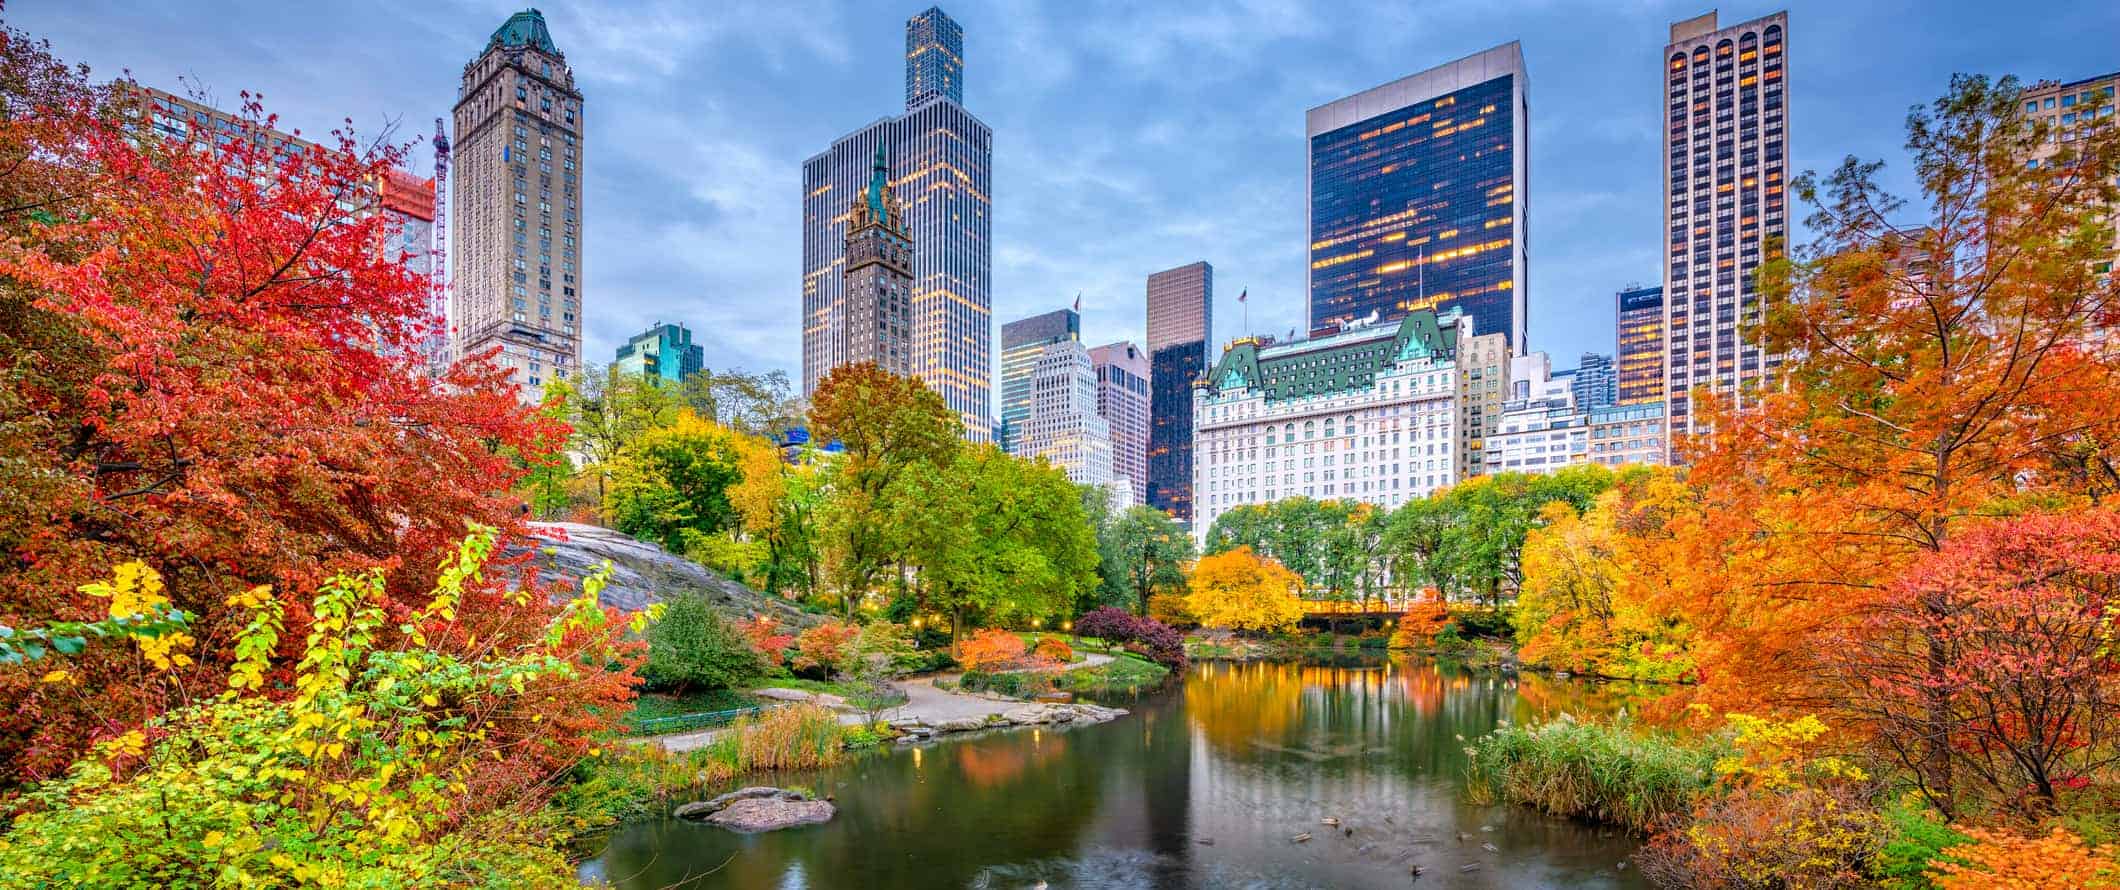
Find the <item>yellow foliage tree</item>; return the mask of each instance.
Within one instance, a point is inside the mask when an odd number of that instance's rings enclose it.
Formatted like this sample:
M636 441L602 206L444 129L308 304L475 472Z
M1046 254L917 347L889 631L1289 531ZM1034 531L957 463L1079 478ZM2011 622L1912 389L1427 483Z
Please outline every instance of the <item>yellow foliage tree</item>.
M1204 626L1242 630L1270 631L1293 627L1301 618L1304 610L1296 592L1301 579L1277 562L1257 556L1248 545L1200 558L1193 570L1187 604L1190 612Z
M1698 511L1698 498L1673 469L1660 468L1629 469L1581 515L1563 501L1550 503L1541 512L1541 525L1529 533L1523 550L1522 581L1516 617L1517 635L1524 661L1552 668L1609 676L1659 680L1686 679L1694 669L1688 630L1667 595L1675 572L1685 572L1688 560L1663 528L1671 516Z

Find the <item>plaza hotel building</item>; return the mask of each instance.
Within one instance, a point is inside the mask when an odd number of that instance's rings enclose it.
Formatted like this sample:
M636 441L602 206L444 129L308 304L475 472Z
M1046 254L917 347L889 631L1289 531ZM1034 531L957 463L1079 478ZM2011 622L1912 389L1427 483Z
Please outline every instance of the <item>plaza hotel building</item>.
M1233 340L1212 370L1194 384L1194 536L1202 536L1220 514L1240 505L1267 503L1293 496L1371 503L1389 509L1456 482L1458 406L1461 381L1456 369L1460 343L1472 340L1474 323L1468 314L1421 309L1391 323L1351 322L1330 333L1285 343L1250 337Z

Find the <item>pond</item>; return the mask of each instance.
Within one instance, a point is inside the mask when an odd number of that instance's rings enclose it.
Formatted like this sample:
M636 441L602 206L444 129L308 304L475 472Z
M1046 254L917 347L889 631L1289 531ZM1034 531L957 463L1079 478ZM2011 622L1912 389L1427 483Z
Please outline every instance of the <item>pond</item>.
M670 819L621 827L581 874L623 888L1101 888L1640 887L1635 870L1621 867L1637 843L1621 834L1505 806L1474 806L1462 793L1466 741L1498 724L1610 712L1632 698L1621 686L1465 669L1432 661L1375 659L1322 663L1201 663L1172 687L1118 702L1134 714L1094 727L1001 731L864 755L837 769L772 778L834 796L840 815L828 825L750 836Z

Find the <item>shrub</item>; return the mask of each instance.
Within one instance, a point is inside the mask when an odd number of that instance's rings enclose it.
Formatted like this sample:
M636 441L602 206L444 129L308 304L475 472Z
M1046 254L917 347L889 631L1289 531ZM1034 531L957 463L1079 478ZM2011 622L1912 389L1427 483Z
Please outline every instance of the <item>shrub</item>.
M1174 629L1155 620L1141 620L1137 625L1135 636L1126 646L1127 650L1173 670L1183 670L1187 663L1183 635Z
M1659 833L1634 857L1639 869L1658 887L1843 887L1868 885L1887 831L1883 816L1852 788L1802 786L1778 792L1744 791L1717 794L1704 800L1684 827Z
M1393 649L1427 649L1434 645L1438 634L1443 628L1451 626L1449 609L1446 603L1437 599L1413 603L1401 616L1388 646Z
M1939 821L1924 805L1903 802L1884 808L1883 813L1889 829L1871 872L1888 890L1935 890L1930 870L1946 849L1969 842L1970 838Z
M828 674L843 667L861 630L853 625L831 620L802 631L796 642L797 655L792 666L799 669L822 669Z
M1187 603L1187 596L1173 593L1161 593L1150 596L1147 606L1147 617L1175 627L1196 626L1199 622Z
M783 632L777 619L762 615L757 615L752 618L737 624L737 628L753 648L771 667L785 664L787 651L794 643L797 635Z
M696 592L685 592L667 600L665 613L648 629L649 657L642 671L643 678L655 687L679 691L695 689L722 689L739 687L763 675L766 666L753 647L710 606L704 596Z
M894 657L892 661L894 672L900 676L944 671L957 667L957 662L946 647L914 650Z
M1969 829L1966 833L1973 842L1952 848L1948 856L1937 863L1935 884L1942 890L2034 890L2038 888L2120 888L2120 864L2104 850L2087 846L2079 837L2057 826L2046 837L2026 838L2000 831Z
M1012 632L995 628L977 631L970 639L960 644L957 659L969 671L989 671L995 668L1012 665L1021 660L1025 652L1025 644L1021 637Z
M1068 664L1074 660L1073 648L1064 640L1053 637L1047 637L1040 640L1033 650L1033 656L1040 661L1060 665Z
M1117 608L1107 606L1094 609L1084 615L1074 623L1074 631L1077 635L1101 639L1111 643L1124 643L1132 640L1138 632L1139 620L1129 613Z
M905 627L891 622L878 620L861 627L851 649L851 656L841 669L850 674L859 674L868 664L881 664L895 672L898 661L914 652Z
M1685 813L1697 797L1709 787L1717 752L1709 747L1685 745L1660 735L1638 734L1628 723L1583 723L1565 717L1539 726L1504 725L1476 740L1468 750L1469 789L1476 800L1504 800L1565 816L1615 824L1643 833L1665 819Z
M1018 672L991 673L976 671L968 671L960 677L958 688L966 692L988 692L1015 698L1027 698L1053 689L1053 679L1047 675Z

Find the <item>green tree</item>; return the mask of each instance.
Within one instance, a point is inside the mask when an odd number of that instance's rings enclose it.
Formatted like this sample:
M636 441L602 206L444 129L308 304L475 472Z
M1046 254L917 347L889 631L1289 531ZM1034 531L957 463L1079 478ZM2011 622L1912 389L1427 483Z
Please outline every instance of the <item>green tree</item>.
M896 376L866 362L834 368L820 383L812 399L810 414L813 435L820 441L838 441L844 450L827 471L828 498L820 531L824 556L844 614L850 616L884 569L903 561L902 537L892 523L891 489L909 470L947 465L959 448L960 423L941 398L916 378Z
M774 440L801 423L800 400L794 393L786 371L752 374L736 369L718 371L704 369L676 386L676 398L701 416L745 434Z
M952 463L941 466L920 466L901 480L892 502L898 507L894 524L902 531L905 548L919 575L919 595L926 605L953 615L953 637L975 622L1024 620L1055 615L1071 607L1078 592L1097 585L1098 549L1077 488L1057 467L1008 456L990 445L963 448Z
M765 668L762 658L726 620L710 606L705 596L697 591L685 591L667 599L664 614L648 627L649 656L641 672L644 679L657 686L677 691L739 688L763 675Z
M652 431L674 423L683 406L673 392L643 376L624 373L614 365L599 371L584 369L584 373L552 382L547 388L546 411L565 421L572 429L568 450L581 456L579 473L587 477L598 509L608 508L611 477L621 453Z
M1115 586L1140 616L1147 614L1149 597L1158 593L1183 593L1186 584L1185 567L1194 557L1193 541L1184 529L1162 511L1143 505L1134 505L1104 528L1099 536L1100 566L1109 586Z
M739 438L742 480L730 490L730 499L741 516L744 534L764 543L766 550L760 573L764 592L775 595L793 588L806 597L815 594L818 584L817 512L823 500L817 453L806 447L794 462L782 460L780 450L765 440L752 437Z
M621 453L613 468L607 508L614 529L655 542L674 552L687 553L697 536L718 535L736 526L738 516L729 499L729 489L741 479L738 439L734 434L684 410L671 425L649 431Z

